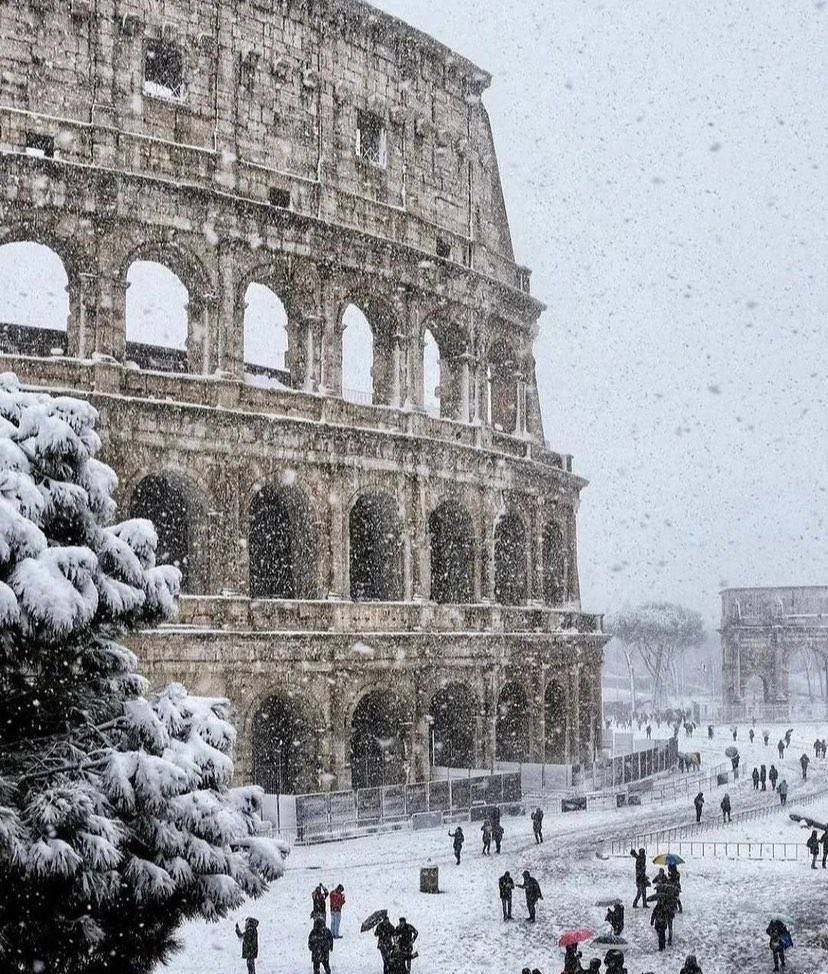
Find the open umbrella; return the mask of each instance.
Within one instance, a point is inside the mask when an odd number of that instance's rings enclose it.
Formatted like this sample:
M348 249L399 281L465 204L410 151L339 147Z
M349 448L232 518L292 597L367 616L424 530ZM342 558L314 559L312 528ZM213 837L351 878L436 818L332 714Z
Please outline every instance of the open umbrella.
M594 931L586 929L580 929L565 933L560 937L558 943L560 947L566 947L574 944L578 944L593 939L595 935Z
M596 901L595 905L598 907L610 907L622 903L621 899L617 897L603 899Z
M732 746L727 747L725 751L725 755L730 758L737 756L739 753L738 749L734 746L730 745Z
M663 866L678 865L684 864L685 861L677 854L668 852L655 856L652 861L655 864Z
M387 917L387 910L382 909L376 911L363 921L360 930L361 932L365 932L375 927L382 919Z
M609 933L610 934L603 934L595 938L593 944L611 945L616 946L626 945L627 941L621 936Z

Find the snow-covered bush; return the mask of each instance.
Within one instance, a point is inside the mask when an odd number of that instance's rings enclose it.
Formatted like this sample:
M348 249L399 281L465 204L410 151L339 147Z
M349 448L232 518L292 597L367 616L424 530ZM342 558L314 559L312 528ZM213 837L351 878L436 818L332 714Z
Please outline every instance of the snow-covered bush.
M256 788L230 789L235 733L227 700L191 697L179 684L151 694L133 653L118 641L124 634L172 618L181 576L175 567L155 565L156 534L151 522L135 519L115 525L114 472L94 457L100 448L94 407L77 399L24 392L13 375L0 375L0 970L57 974L143 974L174 950L176 928L188 917L220 918L282 873L285 848L260 836L260 794Z

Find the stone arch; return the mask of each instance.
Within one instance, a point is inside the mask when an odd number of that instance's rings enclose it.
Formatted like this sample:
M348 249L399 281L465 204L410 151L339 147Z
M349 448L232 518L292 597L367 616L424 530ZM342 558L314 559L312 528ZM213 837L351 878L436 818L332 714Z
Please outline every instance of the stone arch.
M353 708L350 724L350 757L352 784L354 789L404 783L408 778L408 753L407 734L411 719L410 710L400 696L388 688L375 688L367 691L360 697Z
M253 782L272 794L299 794L315 791L319 786L319 753L318 738L310 717L310 709L306 701L290 690L278 690L270 694L258 704L253 716L251 727Z
M530 738L528 697L524 688L516 681L509 681L503 685L498 696L496 720L496 760L514 762L528 760Z
M425 380L425 365L426 335L431 336L437 348L439 359L440 417L468 422L470 417L468 413L471 394L471 375L469 363L470 341L466 330L460 323L464 317L463 309L455 308L450 315L444 310L437 311L426 317L420 327L420 344L423 357L423 372Z
M400 396L400 340L398 315L390 303L375 295L370 287L358 283L346 289L338 311L338 320L340 324L343 397L362 404L398 405ZM354 387L354 370L359 361L363 362L359 380L361 387ZM350 341L348 333L353 328L358 340ZM370 371L366 367L370 358Z
M445 500L432 511L429 520L431 566L431 599L440 603L471 603L474 596L474 575L475 539L472 519L466 508L456 500Z
M137 243L124 253L118 265L118 279L123 281L123 306L120 310L127 357L142 367L163 371L201 372L206 364L209 341L205 313L213 290L206 264L200 257L178 241L155 239ZM160 292L156 283L160 280L165 282ZM166 304L175 300L175 308L171 310Z
M429 744L432 766L458 768L474 768L477 721L480 710L479 700L467 685L457 682L447 682L432 694L430 702L431 731Z
M741 696L742 700L748 707L766 703L770 701L769 682L766 676L756 671L748 673L746 677L743 677L742 683Z
M558 525L550 522L544 526L542 540L543 594L545 603L549 605L561 605L569 601L568 590L568 560L567 549L563 531Z
M349 546L350 590L351 598L356 601L400 601L403 593L402 564L402 527L396 502L391 495L381 491L369 491L359 495L349 511Z
M245 372L249 375L265 379L275 380L285 385L291 384L288 366L289 318L286 305L282 296L270 286L254 280L249 283L244 293L243 342L243 360Z
M544 697L544 707L545 745L544 750L545 760L550 763L560 764L565 763L566 757L567 724L566 705L566 694L563 686L556 679L547 684Z
M494 533L495 589L495 598L498 603L509 605L521 604L527 600L527 531L522 519L516 512L507 512L497 522Z
M250 502L248 543L250 597L255 598L300 599L312 599L318 596L318 539L312 511L303 491L295 485L276 487L266 485L257 491Z
M146 518L152 521L158 535L157 564L174 564L182 572L182 592L186 594L205 594L207 587L207 562L208 540L207 505L204 495L190 478L174 472L164 470L157 473L148 473L133 485L129 498L129 513L132 518Z

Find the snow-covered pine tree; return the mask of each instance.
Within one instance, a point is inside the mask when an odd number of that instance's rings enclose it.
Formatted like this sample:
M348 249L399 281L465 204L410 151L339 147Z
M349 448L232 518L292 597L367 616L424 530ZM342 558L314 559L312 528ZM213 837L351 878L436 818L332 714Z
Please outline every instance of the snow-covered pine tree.
M133 654L118 641L124 634L171 618L181 578L176 568L155 565L156 534L149 521L114 522L115 473L95 458L100 447L94 408L83 400L22 391L14 375L0 375L0 970L55 974L145 974L175 949L175 930L187 917L217 919L282 873L285 847L260 835L260 794L256 788L230 789L234 732L227 700L192 698L180 684L151 695Z

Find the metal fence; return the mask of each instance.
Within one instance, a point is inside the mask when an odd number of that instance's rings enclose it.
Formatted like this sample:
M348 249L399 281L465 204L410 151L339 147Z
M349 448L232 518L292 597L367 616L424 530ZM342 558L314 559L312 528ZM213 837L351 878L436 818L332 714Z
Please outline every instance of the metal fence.
M501 805L520 802L522 794L520 774L497 774L464 777L446 780L366 788L353 791L332 792L295 796L297 841L302 841L315 835L330 834L406 821L416 814L436 811L446 814L466 812L475 805Z
M647 851L655 854L668 851L676 853L684 859L712 858L733 860L742 859L761 861L796 861L809 858L807 850L803 843L744 842L710 841L682 841L663 844L657 843Z

